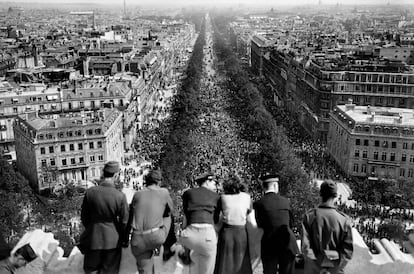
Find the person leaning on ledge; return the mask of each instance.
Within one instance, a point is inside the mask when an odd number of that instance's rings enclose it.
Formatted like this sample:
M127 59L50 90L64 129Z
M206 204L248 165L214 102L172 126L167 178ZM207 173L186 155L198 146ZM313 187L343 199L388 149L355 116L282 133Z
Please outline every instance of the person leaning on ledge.
M337 195L337 184L331 180L326 180L321 184L320 191L322 202L317 208L312 209L306 213L302 225L302 250L305 260L304 274L317 274L321 273L340 274L344 273L345 267L352 257L353 251L353 241L351 223L350 219L347 215L336 209L334 202Z
M86 273L117 274L119 270L122 252L121 246L125 236L125 231L128 219L128 206L125 194L115 188L115 181L119 176L120 164L115 161L110 161L105 164L103 171L103 177L98 186L90 188L86 191L81 210L81 219L82 223L85 227L85 231L82 233L79 246L84 256L84 269Z
M132 228L131 250L136 260L137 267L140 274L148 274L155 273L154 262L153 258L155 251L163 245L169 233L171 225L171 216L173 208L173 203L168 190L160 187L162 178L161 170L150 170L145 177L145 187L142 191L137 191L134 195L131 203L130 212L127 229L127 236ZM127 242L123 244L126 246Z
M16 252L7 258L1 261L0 262L0 274L13 274L19 268L24 266L32 261L37 258L37 256L31 247L29 243L25 245L16 250Z
M217 237L214 224L218 222L220 211L218 205L219 199L219 195L215 193L216 185L213 174L209 173L204 173L196 178L195 180L199 187L190 189L184 192L182 197L183 203L183 209L187 225L181 234L179 242L187 249L191 250L190 255L191 262L189 266L189 274L213 274L215 264L217 248Z

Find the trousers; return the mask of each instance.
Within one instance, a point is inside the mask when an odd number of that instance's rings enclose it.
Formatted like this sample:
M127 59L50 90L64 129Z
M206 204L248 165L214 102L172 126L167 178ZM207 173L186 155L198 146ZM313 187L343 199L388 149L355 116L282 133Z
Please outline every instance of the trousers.
M84 266L83 266L85 273L92 273L96 271L103 274L115 274L119 273L119 269L120 265L122 252L121 248L115 248L117 249L105 250L89 250L85 252L84 261Z
M154 274L155 272L153 256L153 252L155 248L160 248L165 241L171 226L171 218L164 218L164 225L158 230L148 234L141 234L138 232L133 232L131 240L131 251L135 258L139 274Z
M192 262L189 267L189 274L213 274L214 272L215 263L217 250L217 237L216 232L213 225L209 225L204 227L197 227L192 225L188 225L182 232L180 238L180 243L185 247L191 250L190 257Z

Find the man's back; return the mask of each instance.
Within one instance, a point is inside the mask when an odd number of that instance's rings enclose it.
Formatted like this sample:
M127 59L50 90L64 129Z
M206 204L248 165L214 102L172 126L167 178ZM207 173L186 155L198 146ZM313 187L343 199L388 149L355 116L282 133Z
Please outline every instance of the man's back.
M167 189L154 186L149 186L149 187L135 193L132 201L131 206L133 210L134 218L133 225L134 229L139 231L143 231L154 228L159 227L163 225L163 218L166 214L166 210L173 210L172 200Z
M345 255L352 256L352 234L350 221L349 217L332 207L320 205L317 209L313 209L307 212L303 224L309 236L309 245L315 254L316 258L323 250L335 250Z
M257 201L254 205L255 212L256 216L256 220L259 227L263 228L264 233L270 233L278 229L279 227L284 225L289 226L290 224L290 203L288 199L277 194L272 192L265 194L261 200Z
M90 249L109 249L116 248L119 244L119 234L123 233L128 219L128 207L125 195L110 184L106 183L102 183L101 185L88 189L85 195L84 202L82 206L81 219L85 227L90 230L91 244Z

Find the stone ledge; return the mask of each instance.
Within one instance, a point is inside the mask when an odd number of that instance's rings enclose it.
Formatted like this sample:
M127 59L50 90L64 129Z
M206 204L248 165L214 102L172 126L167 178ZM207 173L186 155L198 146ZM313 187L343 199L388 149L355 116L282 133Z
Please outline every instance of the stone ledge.
M402 253L394 242L391 242L385 239L377 240L375 243L380 254L372 254L367 247L358 231L353 228L354 244L354 256L346 270L346 274L387 274L391 273L406 274L410 274L414 273L414 253L410 254ZM75 246L68 257L63 257L63 250L58 246L59 242L55 239L53 233L46 233L40 230L35 230L26 233L14 248L12 252L23 245L29 242L39 257L24 268L18 269L17 274L38 274L42 273L49 274L79 274L84 273L82 268L83 264L83 256ZM182 266L176 255L166 263L162 263L162 256L156 257L156 273L163 274L188 274L188 266ZM253 265L255 269L254 273L261 273L261 265L258 254L261 233L258 229L250 228L252 238L250 242L253 246L252 259ZM124 248L123 251L120 274L133 274L138 273L136 267L135 260L129 248ZM410 235L410 241L405 243L406 248L412 252L414 251L414 235Z

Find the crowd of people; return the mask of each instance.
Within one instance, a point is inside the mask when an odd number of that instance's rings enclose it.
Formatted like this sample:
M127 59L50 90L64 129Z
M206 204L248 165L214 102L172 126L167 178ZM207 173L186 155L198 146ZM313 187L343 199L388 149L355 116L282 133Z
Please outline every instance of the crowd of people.
M338 208L350 216L353 221L353 226L357 229L372 252L377 252L374 242L378 239L386 238L400 243L408 238L408 235L414 231L414 211L407 209L395 209L383 206L371 206L362 204L358 204L351 206L344 204L338 204ZM402 245L400 250L403 250Z

